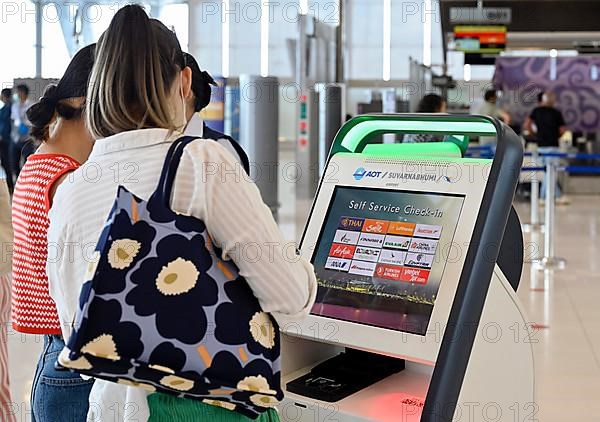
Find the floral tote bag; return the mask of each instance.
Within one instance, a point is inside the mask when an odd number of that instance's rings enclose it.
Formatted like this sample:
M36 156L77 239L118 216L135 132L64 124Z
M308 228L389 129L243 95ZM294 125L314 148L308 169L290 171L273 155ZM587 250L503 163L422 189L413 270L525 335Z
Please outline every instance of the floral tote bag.
M77 372L113 382L192 399L238 412L254 419L284 398L280 385L280 356L279 329L271 316L263 311L249 286L231 261L223 261L202 220L174 213L169 206L172 187L184 147L196 138L184 137L174 142L167 155L158 186L148 201L142 200L121 186L90 263L80 296L79 308L75 318L74 331L59 359L60 364Z

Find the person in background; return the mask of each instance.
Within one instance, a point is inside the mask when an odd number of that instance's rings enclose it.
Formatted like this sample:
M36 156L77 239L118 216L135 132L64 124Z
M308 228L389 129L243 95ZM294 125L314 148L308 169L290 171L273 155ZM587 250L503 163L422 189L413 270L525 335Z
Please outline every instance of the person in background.
M478 114L491 117L496 118L508 125L511 123L511 118L508 113L497 106L498 95L496 89L489 89L484 94L484 102L481 106L475 113ZM490 145L495 144L497 138L493 137L487 137L483 136L479 138L480 145Z
M7 422L15 422L15 417L10 392L8 354L7 347L8 335L7 330L10 319L10 285L11 257L13 233L10 215L10 197L6 182L2 175L0 175L0 420Z
M427 94L420 100L416 113L446 113L447 107L447 101L439 95L435 94ZM444 137L431 134L404 134L403 143L414 143L437 142L443 141Z
M34 142L29 138L30 128L30 123L27 117L26 112L33 102L29 99L29 87L23 83L16 86L17 96L17 100L12 103L11 117L13 122L12 136L13 140L11 157L12 161L11 165L14 178L17 178L24 162L27 160L28 156L34 152L36 147Z
M217 85L213 78L206 71L202 71L194 57L188 53L184 53L185 65L190 68L192 72L192 77L191 94L188 99L187 110L187 117L188 123L186 127L185 134L215 140L227 149L238 161L243 167L246 173L249 174L249 160L247 155L239 143L229 136L212 129L208 127L199 114L210 102L212 90L211 87Z
M552 92L542 92L538 97L539 102L538 106L534 108L524 123L524 129L530 133L534 134L538 147L539 153L555 153L560 152L559 143L560 137L566 132L567 128L562 113L555 107L556 101L556 95ZM555 199L558 204L569 204L569 199L563 195L560 186L557 181L555 193ZM544 201L547 180L546 175L542 182L541 187L540 198ZM557 157L549 157L543 161L549 160L558 161Z
M6 176L6 183L10 192L12 192L14 185L13 172L11 166L11 152L12 138L11 140L12 122L11 116L12 110L12 90L8 88L4 88L0 93L0 99L2 102L2 106L0 109L0 164L3 169Z
M49 226L48 211L52 203L55 190L66 175L75 169L88 158L93 142L82 115L88 80L92 68L94 45L82 49L74 56L57 85L48 85L41 99L27 110L27 117L32 126L31 136L42 143L38 150L28 158L17 180L13 197L12 218L15 230L14 239L12 275L12 319L14 329L22 333L44 335L44 346L38 362L33 381L31 397L32 422L82 422L86 420L89 393L94 380L84 380L77 374L57 367L57 359L65 344L55 303L50 296L46 268L48 253L47 231ZM56 206L62 209L70 205L65 202ZM68 254L65 248L62 253Z
M160 22L149 17L140 5L128 5L118 11L98 43L86 104L87 124L96 140L89 161L74 172L58 189L54 198L56 205L51 208L48 241L56 245L67 245L74 241L84 245L97 243L120 185L146 201L155 190L167 152L174 141L181 137L188 122L187 104L192 92L192 71L187 65L176 35ZM174 212L192 216L204 222L215 244L220 248L223 259L232 259L245 277L264 311L270 313L282 327L305 317L313 306L316 294L316 279L312 265L301 257L291 260L284 255L286 242L255 184L248 178L226 172L239 165L229 151L219 143L199 140L185 147L174 181L170 205ZM152 422L225 421L250 421L240 414L200 402L147 391L135 386L108 382L98 379L91 391L89 420L100 422L129 421L131 408L136 409L135 419ZM91 258L82 248L73 248L73 255L62 254L58 259L49 261L47 266L51 294L57 305L65 337L70 336L71 324L79 306L79 293ZM241 253L250 244L259 248L260 260L247 260ZM278 421L277 411L270 409L257 418L257 422ZM136 163L136 171L133 177L128 171L114 172L125 163ZM87 176L91 166L98 171L92 184ZM210 163L222 171L208 172L205 163Z

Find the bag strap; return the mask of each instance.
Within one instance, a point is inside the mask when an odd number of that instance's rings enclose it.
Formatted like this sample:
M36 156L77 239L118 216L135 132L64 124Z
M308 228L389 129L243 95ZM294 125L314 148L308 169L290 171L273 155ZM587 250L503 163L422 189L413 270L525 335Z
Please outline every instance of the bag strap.
M193 141L200 138L192 136L182 136L174 141L167 152L159 181L155 192L152 194L151 199L160 201L165 207L170 207L170 201L174 180L176 176L178 166L186 146Z

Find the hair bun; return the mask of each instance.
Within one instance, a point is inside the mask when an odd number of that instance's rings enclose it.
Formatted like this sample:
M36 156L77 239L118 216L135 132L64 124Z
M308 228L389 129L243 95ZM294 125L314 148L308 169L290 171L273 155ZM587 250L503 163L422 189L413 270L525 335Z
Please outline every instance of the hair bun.
M53 84L46 86L43 97L36 103L29 107L26 112L27 117L32 126L31 130L31 134L35 139L42 140L46 139L48 130L48 126L55 114L57 102L54 96L56 93L57 86Z

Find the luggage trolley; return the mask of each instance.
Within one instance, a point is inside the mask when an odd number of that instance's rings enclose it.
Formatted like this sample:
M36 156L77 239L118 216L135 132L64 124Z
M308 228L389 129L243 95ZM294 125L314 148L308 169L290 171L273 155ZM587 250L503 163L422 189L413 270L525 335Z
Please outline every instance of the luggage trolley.
M335 138L301 242L301 254L313 263L319 284L316 303L305 321L282 327L282 376L287 395L279 408L283 422L367 421L400 422L425 421L535 421L533 354L531 332L515 292L522 265L522 238L509 230L519 225L511 206L524 154L519 138L507 126L491 118L479 116L413 115L381 115L364 115L346 122ZM451 142L420 144L375 144L373 140L386 133L434 133ZM496 136L498 141L495 159L463 158L470 136ZM508 250L520 250L520 259L506 258ZM499 255L505 257L506 266L497 265Z

